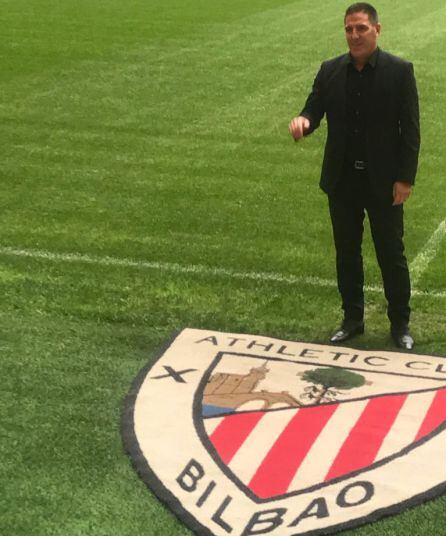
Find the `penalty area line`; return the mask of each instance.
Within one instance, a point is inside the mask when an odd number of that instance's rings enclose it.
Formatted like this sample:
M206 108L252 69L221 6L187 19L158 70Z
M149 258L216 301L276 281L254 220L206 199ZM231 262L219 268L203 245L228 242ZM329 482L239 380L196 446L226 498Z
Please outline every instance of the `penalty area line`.
M416 285L427 269L431 261L436 257L441 246L442 241L446 234L446 217L439 225L421 250L411 264L410 267L411 276L413 284Z
M232 279L281 283L289 285L304 285L316 287L334 288L338 287L336 281L312 276L302 276L269 272L238 271L225 268L200 265L172 263L155 261L148 261L107 256L99 256L84 254L76 252L66 253L57 253L45 250L33 249L22 249L5 246L0 246L0 255L10 257L30 258L62 263L77 263L111 267L135 268L145 270L152 270L177 274L192 274L208 276L217 276ZM439 298L446 298L446 292L425 291L413 289L411 294ZM365 285L366 292L382 293L383 289L379 286Z

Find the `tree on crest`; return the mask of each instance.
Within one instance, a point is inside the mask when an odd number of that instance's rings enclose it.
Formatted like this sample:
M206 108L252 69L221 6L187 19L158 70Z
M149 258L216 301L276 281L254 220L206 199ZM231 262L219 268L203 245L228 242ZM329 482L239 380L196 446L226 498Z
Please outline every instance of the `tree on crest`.
M331 367L329 368L320 368L304 372L302 376L303 381L314 384L304 389L304 394L300 397L308 400L313 404L317 405L323 402L328 402L335 401L338 395L343 393L339 390L348 390L363 386L366 382L364 376L344 369Z

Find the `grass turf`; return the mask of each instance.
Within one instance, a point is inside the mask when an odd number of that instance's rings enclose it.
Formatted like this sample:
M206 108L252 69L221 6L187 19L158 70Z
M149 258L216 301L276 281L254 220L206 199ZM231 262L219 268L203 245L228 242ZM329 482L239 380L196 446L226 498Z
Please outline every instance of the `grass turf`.
M323 8L309 1L225 0L217 4L201 1L129 2L3 1L0 18L3 29L0 110L2 123L1 210L0 246L23 248L220 267L236 271L270 272L333 279L333 253L325 197L317 188L325 126L298 146L290 141L286 124L301 106L320 62L345 50L341 27L344 4L336 0ZM137 268L61 262L12 256L0 249L2 383L1 402L2 436L0 466L4 488L1 498L0 530L6 534L146 534L157 535L190 533L145 490L122 451L119 430L121 404L132 379L174 330L187 326L274 335L282 338L323 341L340 316L336 288L196 274L180 274ZM382 47L414 61L421 100L423 145L417 186L406 210L407 255L412 263L444 217L444 181L446 158L439 134L446 118L444 35L446 9L440 0L407 1L403 10L389 0L379 4L383 24ZM348 532L359 536L443 533L445 500L441 498L392 518ZM413 329L418 351L446 354L445 299L424 294L413 298ZM361 348L390 348L382 296L371 291L367 296L367 334L354 342ZM419 290L444 292L445 243L416 283ZM364 248L367 282L378 286L379 275L368 235Z

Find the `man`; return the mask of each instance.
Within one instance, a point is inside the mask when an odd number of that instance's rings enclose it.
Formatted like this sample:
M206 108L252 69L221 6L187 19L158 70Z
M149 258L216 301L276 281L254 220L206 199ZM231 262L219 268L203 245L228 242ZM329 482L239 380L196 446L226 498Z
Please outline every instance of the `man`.
M364 277L361 250L364 214L367 210L377 258L382 274L392 338L398 347L410 350L415 345L409 330L410 305L410 280L403 242L403 205L409 196L415 180L420 142L418 100L416 85L412 64L378 48L377 43L381 28L375 8L367 3L355 3L346 10L344 21L349 53L322 63L302 112L290 122L289 131L296 141L314 131L325 114L327 118L328 132L322 169L320 186L327 193L336 252L337 279L344 313L343 322L329 340L334 343L342 342L364 331Z

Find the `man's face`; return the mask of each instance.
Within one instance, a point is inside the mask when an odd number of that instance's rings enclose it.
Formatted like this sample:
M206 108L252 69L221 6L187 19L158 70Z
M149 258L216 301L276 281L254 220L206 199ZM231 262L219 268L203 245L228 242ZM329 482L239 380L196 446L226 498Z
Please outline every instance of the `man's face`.
M367 13L363 12L358 12L347 16L345 20L345 30L347 42L353 59L361 62L365 62L377 47L377 40L380 33L381 27L379 23L373 25L370 21Z

